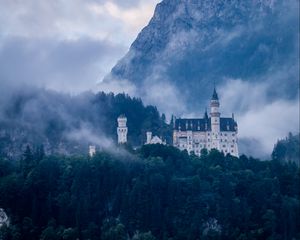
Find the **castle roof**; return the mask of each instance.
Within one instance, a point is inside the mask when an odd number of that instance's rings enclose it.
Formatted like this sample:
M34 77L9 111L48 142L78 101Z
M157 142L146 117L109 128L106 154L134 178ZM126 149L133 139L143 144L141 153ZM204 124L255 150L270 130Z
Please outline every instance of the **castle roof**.
M122 118L125 119L126 118L125 114L121 114L118 118L118 119Z
M211 118L203 118L199 119L176 119L175 124L174 130L189 131L199 131L203 132L207 131L211 131ZM233 118L220 118L220 131L236 131L237 124L234 120Z
M207 108L206 110L205 108L204 119L209 119L207 112Z
M214 88L213 95L212 94L212 99L210 100L219 100L218 95L216 91L216 88Z

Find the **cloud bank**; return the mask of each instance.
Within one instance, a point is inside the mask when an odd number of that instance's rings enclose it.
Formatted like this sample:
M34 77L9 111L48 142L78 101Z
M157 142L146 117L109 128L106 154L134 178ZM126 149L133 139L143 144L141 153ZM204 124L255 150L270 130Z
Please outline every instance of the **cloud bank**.
M230 116L231 111L233 110L237 113L235 117L239 126L239 137L242 139L255 139L260 149L255 150L261 154L271 153L276 140L281 139L286 137L289 131L295 133L299 132L299 108L299 97L290 99L278 98L271 100L268 97L268 90L273 86L272 82L267 82L254 84L237 79L228 79L224 85L220 86L220 94L221 110L225 115Z
M36 1L32 0L22 1L0 0L0 38L0 84L18 86L24 84L39 86L66 92L75 93L91 89L107 74L115 63L126 51L142 27L146 25L153 13L155 4L159 1L155 0L146 1L142 0L121 1L117 0L72 0Z

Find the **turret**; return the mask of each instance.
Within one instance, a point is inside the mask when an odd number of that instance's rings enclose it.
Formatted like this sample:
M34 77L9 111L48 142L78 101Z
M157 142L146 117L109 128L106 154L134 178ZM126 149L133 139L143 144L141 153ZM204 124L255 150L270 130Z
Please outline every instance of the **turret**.
M149 131L146 133L147 139L146 144L151 144L152 134L153 133Z
M211 131L214 132L220 132L220 118L219 105L220 107L218 95L215 88L214 89L213 94L212 96L210 105L211 109L211 114L210 112L211 118Z
M96 154L96 146L92 145L90 145L89 148L89 156L92 157Z
M127 125L127 119L125 115L120 115L117 120L118 122L117 135L118 133L118 143L121 144L127 143L127 137L128 129L126 123Z
M207 122L209 120L207 110L207 108L205 108L205 110L204 117L202 117L206 120L204 121Z

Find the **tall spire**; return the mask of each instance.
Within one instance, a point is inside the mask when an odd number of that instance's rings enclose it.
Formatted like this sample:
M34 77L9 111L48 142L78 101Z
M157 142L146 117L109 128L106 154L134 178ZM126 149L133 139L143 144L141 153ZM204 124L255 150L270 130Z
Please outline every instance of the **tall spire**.
M216 91L216 90L215 86L214 89L210 105L211 109L211 114L210 112L211 118L211 128L212 132L220 132L220 116L219 107L220 105L218 95Z
M208 119L207 108L208 107L205 108L204 119L208 120L206 119Z
M213 93L211 101L212 100L219 100L218 95L216 91L216 89L214 85L214 89Z

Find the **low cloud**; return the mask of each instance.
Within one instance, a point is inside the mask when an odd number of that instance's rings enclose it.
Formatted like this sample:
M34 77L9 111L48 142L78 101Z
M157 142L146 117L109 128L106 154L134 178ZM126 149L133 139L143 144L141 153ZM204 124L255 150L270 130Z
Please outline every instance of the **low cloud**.
M90 126L88 123L82 122L79 128L77 129L73 129L65 134L66 139L85 145L87 144L96 146L96 151L105 151L119 157L124 160L127 159L128 161L128 157L132 160L136 159L136 156L135 156L128 152L125 148L117 146L113 139L107 136L103 133L99 131L95 132L95 131L94 127Z
M116 94L120 93L124 93L128 94L132 96L137 96L139 95L137 89L137 88L134 84L129 81L125 79L122 79L124 80L110 78L110 79L111 80L98 83L97 86L96 91L102 91L107 93L112 92Z
M262 107L258 109L252 109L240 116L237 116L237 120L239 124L239 134L240 138L251 138L258 139L264 152L271 152L276 141L277 140L285 138L290 131L294 133L299 132L299 101L289 101L279 100L274 102L267 104Z
M97 81L103 78L108 68L112 67L119 57L120 53L125 52L125 48L113 45L109 42L105 41L99 41L85 38L76 40L60 41L53 39L36 40L25 38L12 38L4 40L0 48L0 72L1 86L8 85L17 87L24 84L47 88L65 92L76 93L91 89L96 85Z
M115 146L114 141L110 138L99 132L95 133L95 132L94 128L85 123L81 123L81 124L80 128L76 129L74 129L66 134L66 138L72 141L74 141L84 143L88 143L91 145L96 145L98 148L106 150L111 150L116 147Z
M114 78L114 75L108 75L104 81L100 82L97 86L97 90L106 92L121 93L126 93L132 96L141 98L146 105L154 105L158 107L160 111L166 114L169 119L173 113L184 113L186 109L186 102L185 95L178 89L176 85L169 81L164 67L157 65L145 80L140 84L135 84L131 81L127 79ZM132 56L132 52L131 55L122 60L124 61L129 61ZM164 81L160 80L164 77Z
M247 144L249 144L250 140L255 140L256 147L252 149L257 148L257 141L260 145L260 149L257 149L258 153L266 154L271 152L276 141L287 136L288 132L299 132L299 97L291 99L277 98L273 100L268 100L268 90L273 87L272 82L256 83L245 82L240 79L228 79L225 85L219 87L221 107L221 111L225 115L229 115L231 111L236 113L236 118L239 128L239 137L242 139L248 139ZM251 154L255 155L255 151Z

